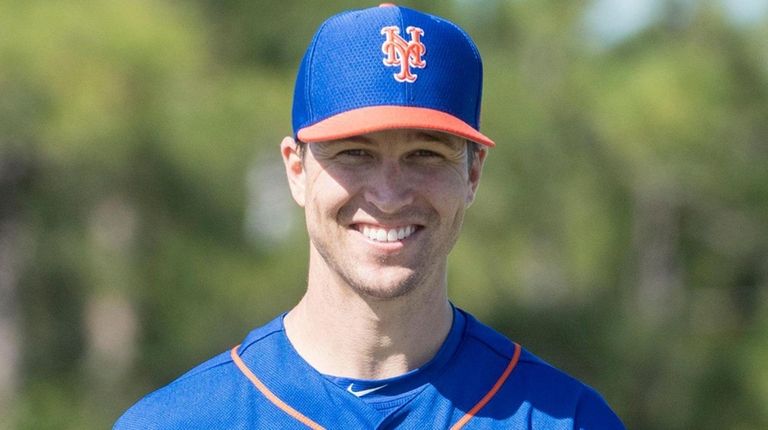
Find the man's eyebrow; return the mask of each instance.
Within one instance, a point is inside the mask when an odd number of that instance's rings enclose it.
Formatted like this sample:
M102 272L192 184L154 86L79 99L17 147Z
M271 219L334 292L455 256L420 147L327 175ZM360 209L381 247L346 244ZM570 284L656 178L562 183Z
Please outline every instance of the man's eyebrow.
M365 144L370 145L374 143L368 138L364 136L360 135L357 135L335 140L330 141L326 143L332 144L351 143Z
M425 131L417 131L414 135L414 140L422 140L428 142L441 143L453 149L459 149L464 141L450 138L450 136L441 134L432 133Z

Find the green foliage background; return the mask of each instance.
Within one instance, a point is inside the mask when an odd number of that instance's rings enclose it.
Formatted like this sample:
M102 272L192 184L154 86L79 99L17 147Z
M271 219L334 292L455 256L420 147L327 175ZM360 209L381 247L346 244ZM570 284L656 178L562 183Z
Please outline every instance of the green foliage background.
M106 429L131 403L201 361L237 343L251 329L290 307L302 293L306 274L306 240L299 208L291 206L279 166L278 143L290 130L290 106L295 68L314 30L324 18L343 9L373 5L358 1L134 0L123 2L101 0L2 0L0 10L0 429ZM768 170L768 22L740 26L726 19L717 1L666 1L657 23L615 44L596 43L583 23L589 1L528 0L401 2L450 18L472 33L484 56L486 79L482 129L499 143L488 159L479 196L469 214L449 272L452 300L549 361L598 388L632 429L768 429Z

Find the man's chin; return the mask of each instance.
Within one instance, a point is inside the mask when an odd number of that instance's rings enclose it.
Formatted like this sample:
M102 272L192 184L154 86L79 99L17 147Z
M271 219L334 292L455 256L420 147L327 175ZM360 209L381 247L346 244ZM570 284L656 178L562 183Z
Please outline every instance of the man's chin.
M414 272L406 274L400 274L400 276L372 276L368 279L350 280L348 283L353 290L365 297L378 300L392 300L407 296L416 289L420 281Z

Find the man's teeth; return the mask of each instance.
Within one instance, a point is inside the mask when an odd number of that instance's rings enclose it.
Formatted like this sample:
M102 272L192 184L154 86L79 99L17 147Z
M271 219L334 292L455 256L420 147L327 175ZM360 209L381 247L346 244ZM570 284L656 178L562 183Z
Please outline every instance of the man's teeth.
M412 225L391 229L378 228L369 226L363 226L361 230L364 236L372 240L382 242L393 242L407 238L415 231L416 227Z

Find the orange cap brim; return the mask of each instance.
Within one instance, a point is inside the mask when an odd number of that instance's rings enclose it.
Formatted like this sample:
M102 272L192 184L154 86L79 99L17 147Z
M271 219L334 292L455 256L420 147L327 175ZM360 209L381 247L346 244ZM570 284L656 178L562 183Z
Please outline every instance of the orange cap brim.
M310 126L300 129L297 134L298 139L305 142L318 142L334 140L380 131L394 129L423 129L440 131L459 136L489 147L494 147L495 143L490 139L465 122L450 114L432 109L419 107L397 106L373 106L355 109L332 116Z

